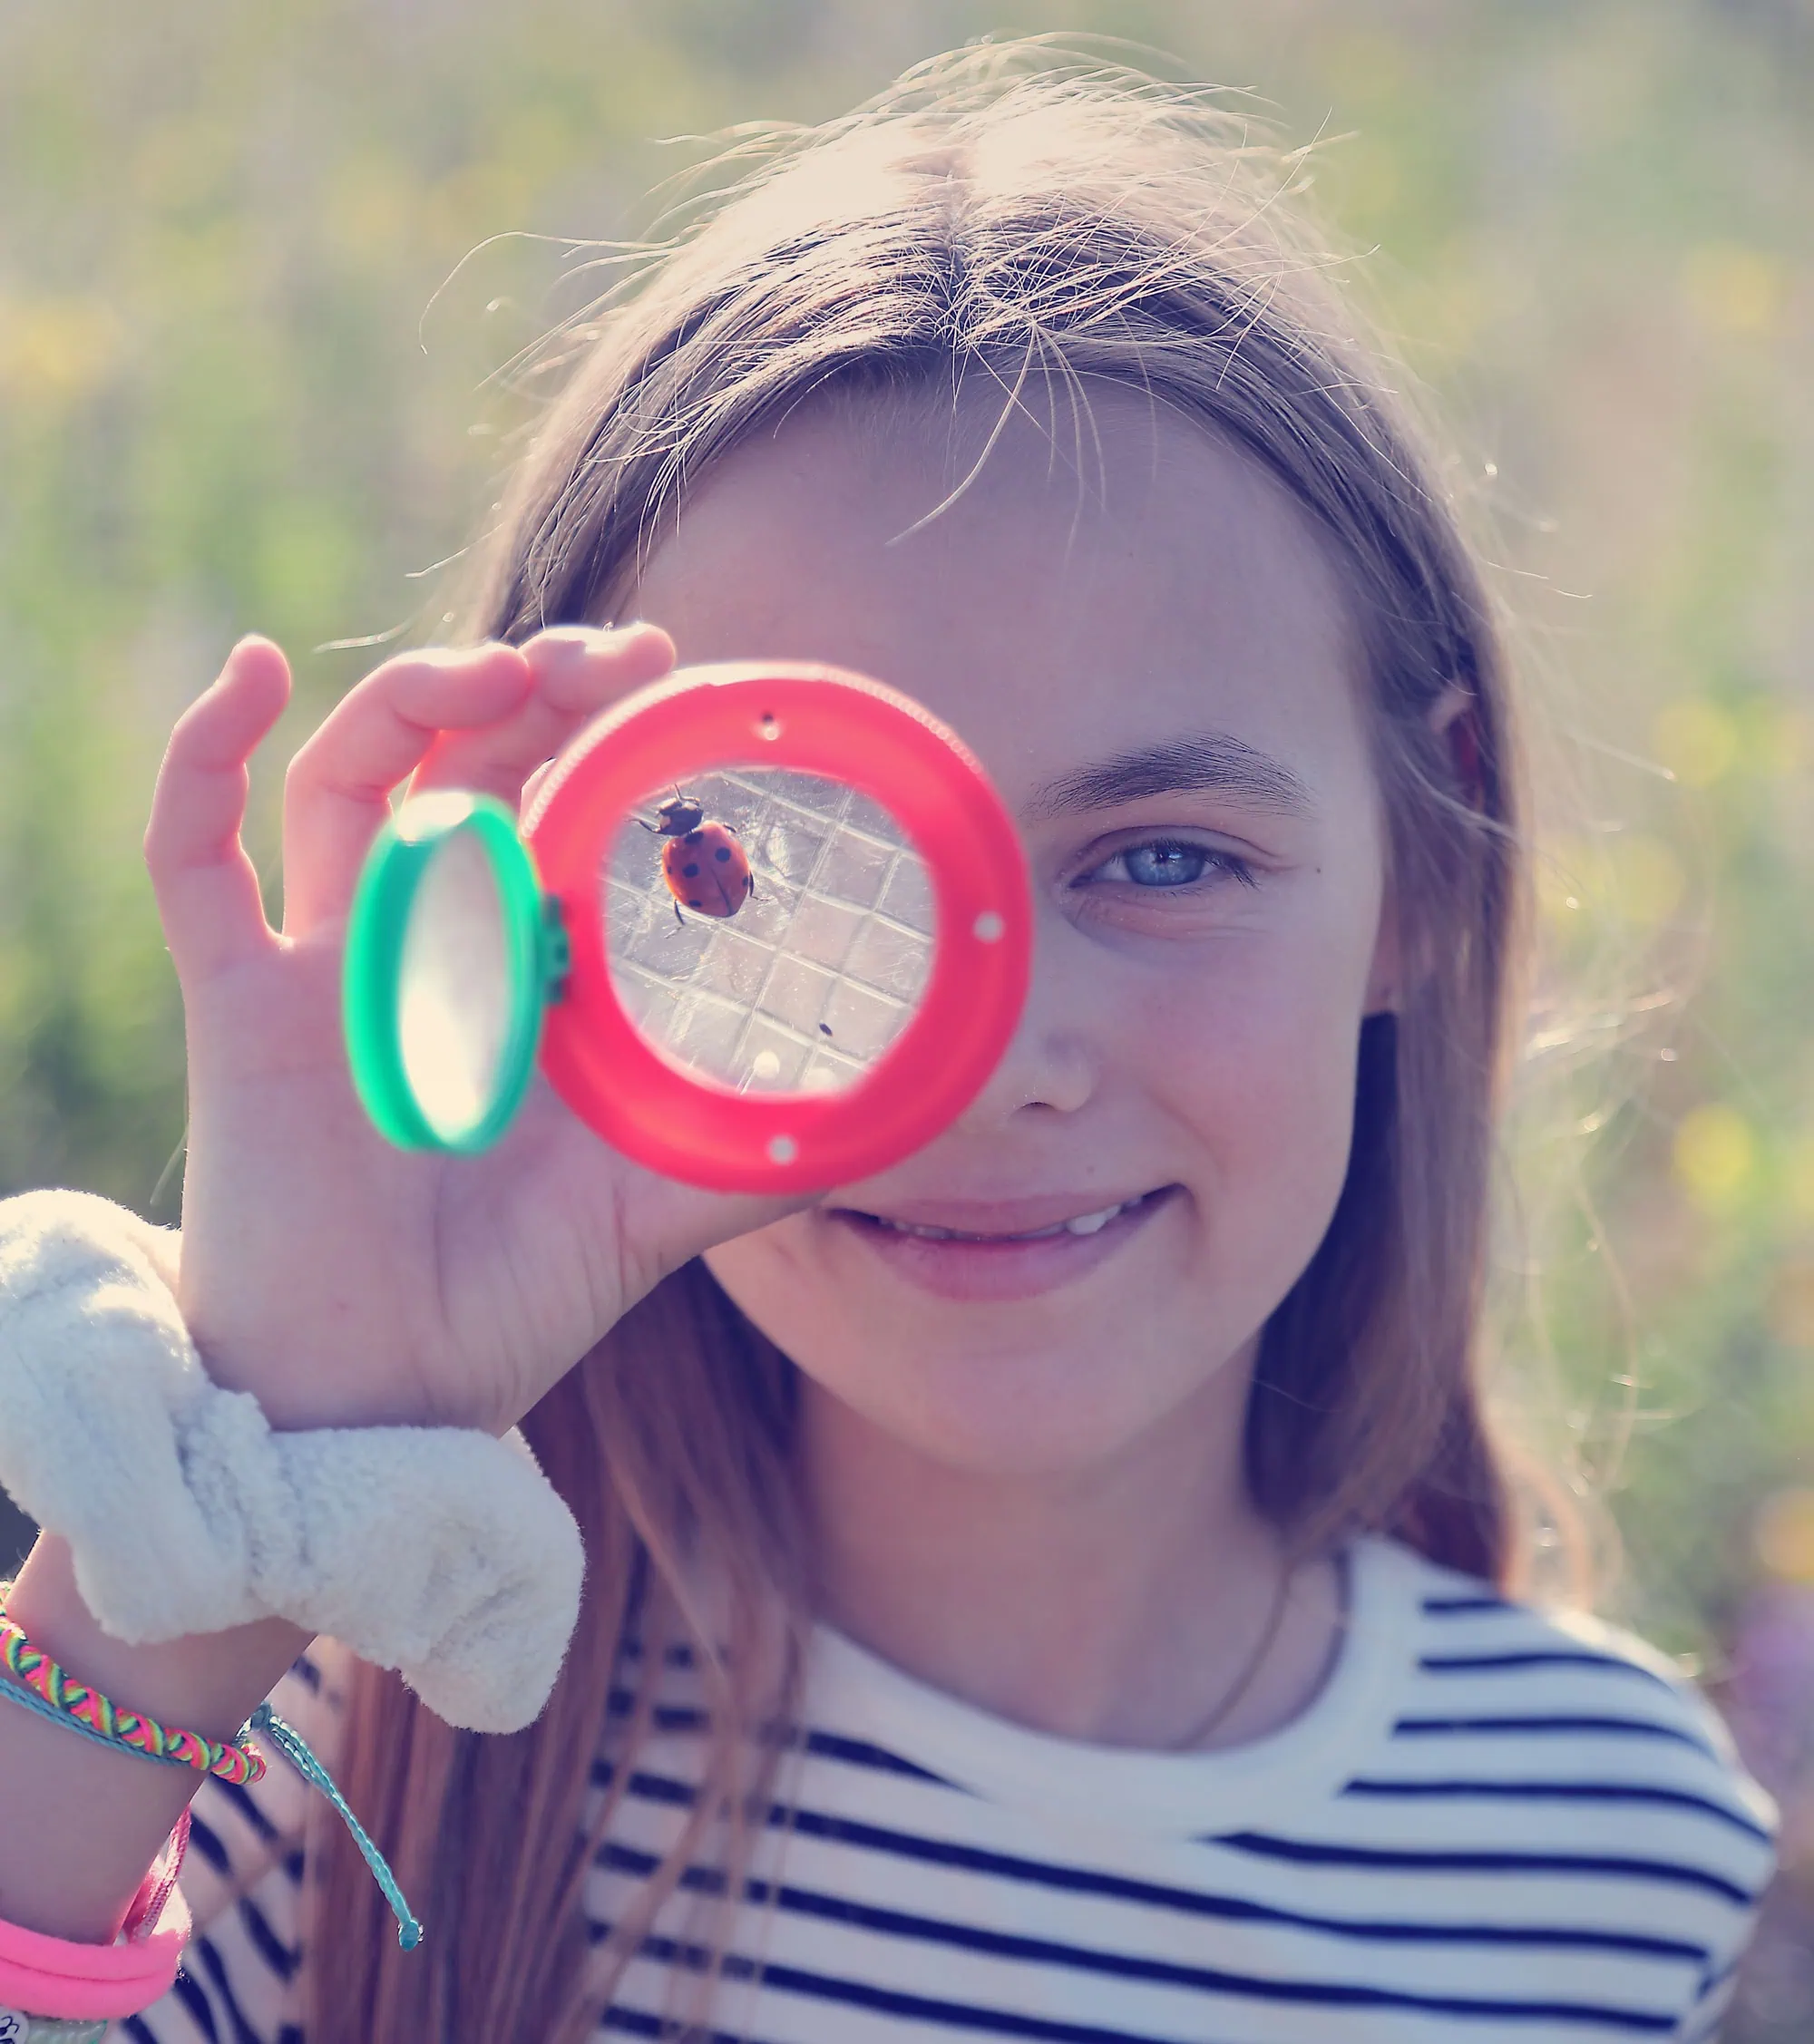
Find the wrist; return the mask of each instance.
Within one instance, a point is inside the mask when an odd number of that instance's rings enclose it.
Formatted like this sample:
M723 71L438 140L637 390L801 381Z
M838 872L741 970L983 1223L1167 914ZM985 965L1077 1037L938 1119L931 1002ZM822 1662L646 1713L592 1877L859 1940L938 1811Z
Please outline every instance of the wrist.
M80 1596L68 1543L54 1534L42 1533L5 1599L7 1611L45 1653L83 1681L152 1718L189 1727L215 1739L235 1738L251 1711L307 1646L312 1634L276 1617L216 1632L193 1634L157 1644L130 1644L105 1632Z

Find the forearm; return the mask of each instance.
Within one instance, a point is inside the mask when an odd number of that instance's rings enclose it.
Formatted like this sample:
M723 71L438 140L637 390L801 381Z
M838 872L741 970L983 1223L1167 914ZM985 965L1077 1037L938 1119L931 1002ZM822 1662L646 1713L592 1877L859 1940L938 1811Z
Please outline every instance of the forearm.
M0 1698L0 1916L24 1928L71 1940L104 1942L112 1940L146 1870L204 1776L193 1770L103 1747ZM150 1646L131 1646L103 1632L76 1591L69 1549L61 1539L41 1536L6 1598L7 1611L39 1648L72 1674L125 1706L219 1740L235 1737L250 1712L307 1642L309 1635L280 1619Z

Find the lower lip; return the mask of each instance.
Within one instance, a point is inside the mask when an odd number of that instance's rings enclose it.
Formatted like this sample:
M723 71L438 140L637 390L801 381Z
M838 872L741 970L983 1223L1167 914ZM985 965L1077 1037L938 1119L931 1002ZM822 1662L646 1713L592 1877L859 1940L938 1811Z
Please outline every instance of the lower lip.
M1060 1233L1032 1240L982 1241L932 1238L908 1233L845 1210L828 1210L823 1219L862 1244L900 1278L937 1297L963 1301L1010 1301L1033 1298L1077 1281L1114 1257L1171 1202L1170 1191L1148 1196L1136 1207L1117 1215L1092 1235Z

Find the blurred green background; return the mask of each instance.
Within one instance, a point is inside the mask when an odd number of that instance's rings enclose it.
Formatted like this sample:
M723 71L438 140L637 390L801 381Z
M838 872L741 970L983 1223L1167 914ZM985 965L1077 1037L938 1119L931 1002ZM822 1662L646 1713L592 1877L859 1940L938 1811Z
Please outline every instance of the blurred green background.
M297 662L299 697L255 785L258 848L270 871L278 759L376 655L327 643L435 626L440 564L482 521L523 396L487 379L583 296L571 244L646 232L649 188L701 157L699 136L733 122L837 112L913 60L984 33L1090 31L1170 52L1169 73L1249 88L1292 145L1314 141L1312 199L1359 255L1355 273L1454 433L1457 471L1514 619L1539 735L1545 960L1519 1115L1507 1149L1499 1290L1506 1374L1541 1450L1618 1523L1626 1563L1607 1607L1720 1679L1760 1582L1814 1582L1814 949L1807 918L1814 871L1814 0L1174 0L1078 5L837 0L161 0L156 8L20 0L0 11L0 1192L59 1181L174 1219L183 1107L180 1009L137 849L163 735L242 630L273 633ZM1814 1942L1790 1925L1747 1990L1746 2039L1814 2036Z

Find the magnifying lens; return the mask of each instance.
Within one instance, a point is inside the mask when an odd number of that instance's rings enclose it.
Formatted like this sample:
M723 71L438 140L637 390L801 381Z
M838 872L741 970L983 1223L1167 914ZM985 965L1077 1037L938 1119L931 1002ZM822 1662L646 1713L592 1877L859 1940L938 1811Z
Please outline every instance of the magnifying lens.
M349 1059L357 1094L378 1130L403 1147L477 1152L507 1129L539 1065L566 1103L615 1148L666 1175L717 1190L788 1192L849 1183L884 1169L935 1137L975 1097L1008 1045L1024 1003L1031 947L1031 899L1019 834L993 787L962 742L911 699L867 677L820 666L736 664L680 670L597 718L554 765L521 822L489 796L444 790L406 800L368 855L349 919L343 993Z

